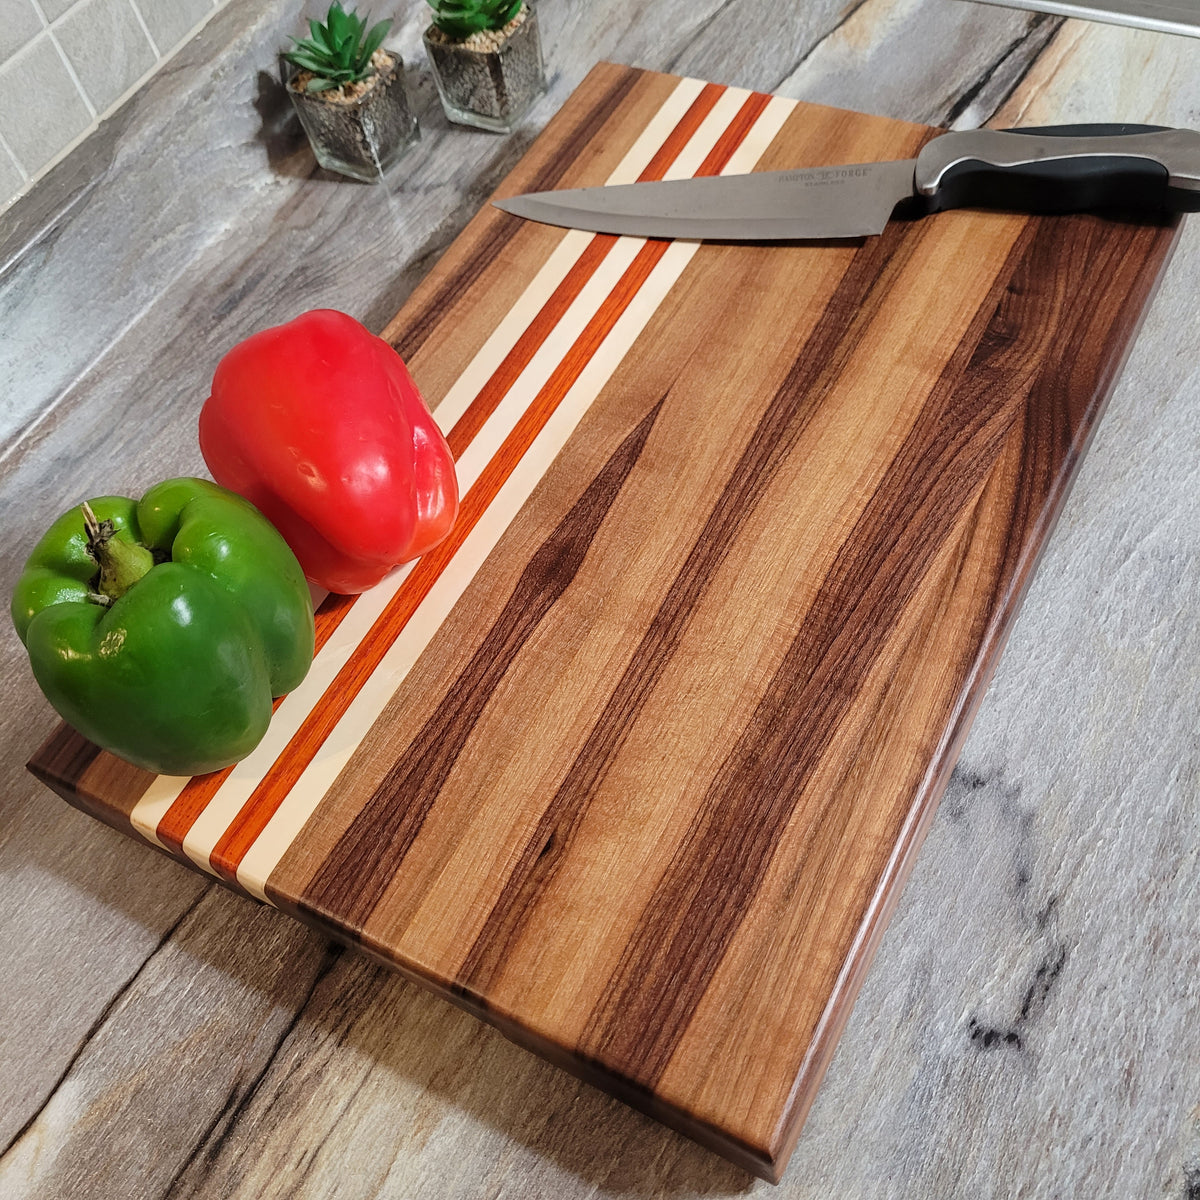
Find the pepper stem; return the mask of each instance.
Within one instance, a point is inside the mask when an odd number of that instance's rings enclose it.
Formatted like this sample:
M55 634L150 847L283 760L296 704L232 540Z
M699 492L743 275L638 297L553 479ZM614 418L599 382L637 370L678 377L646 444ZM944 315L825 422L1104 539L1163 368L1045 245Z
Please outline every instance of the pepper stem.
M105 599L99 602L110 604L121 596L154 566L154 558L150 551L142 546L117 537L112 520L99 521L89 503L85 501L81 506L89 554L100 567L96 590Z

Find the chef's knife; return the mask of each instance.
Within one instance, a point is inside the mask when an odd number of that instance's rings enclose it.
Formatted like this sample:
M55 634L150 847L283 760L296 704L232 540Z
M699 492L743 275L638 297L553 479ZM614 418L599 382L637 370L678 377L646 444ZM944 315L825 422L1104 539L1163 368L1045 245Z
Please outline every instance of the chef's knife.
M1016 130L978 130L941 134L927 143L915 159L531 193L496 202L505 212L544 223L604 233L647 237L731 240L776 240L850 238L881 233L891 216L920 216L952 207L985 206L1032 212L1058 212L1114 208L1156 212L1200 210L1200 131L1131 125L1074 125Z

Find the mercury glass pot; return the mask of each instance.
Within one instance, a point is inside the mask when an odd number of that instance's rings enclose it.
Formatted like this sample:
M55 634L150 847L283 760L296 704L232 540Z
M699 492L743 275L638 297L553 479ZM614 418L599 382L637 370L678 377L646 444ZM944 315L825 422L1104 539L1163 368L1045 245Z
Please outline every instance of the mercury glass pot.
M510 132L546 87L536 10L527 2L503 29L477 32L464 40L455 40L434 25L425 30L424 43L444 110L450 121L496 132Z
M408 103L402 58L391 52L380 50L371 58L376 71L361 83L311 94L302 90L307 73L294 73L287 82L287 90L320 166L365 182L378 182L390 166L419 138L419 128Z

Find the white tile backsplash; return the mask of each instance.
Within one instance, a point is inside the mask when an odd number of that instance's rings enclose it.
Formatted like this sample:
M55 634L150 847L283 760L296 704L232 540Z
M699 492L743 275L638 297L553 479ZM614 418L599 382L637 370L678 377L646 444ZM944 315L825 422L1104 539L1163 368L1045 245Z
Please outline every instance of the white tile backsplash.
M55 27L55 35L93 107L98 113L105 110L156 64L157 54L130 0L86 0L72 9Z
M47 21L52 22L56 20L80 1L78 0L36 0Z
M13 193L20 188L24 180L24 176L9 151L0 144L0 196Z
M139 11L152 38L160 53L166 53L182 42L187 36L213 9L212 0L133 0L134 6Z
M231 0L0 0L0 211L22 193L72 145L103 118L216 11Z
M43 28L43 23L31 0L0 0L0 63L4 62L23 46L28 45Z
M0 67L0 133L26 177L32 177L92 124L93 117L51 36L43 33Z

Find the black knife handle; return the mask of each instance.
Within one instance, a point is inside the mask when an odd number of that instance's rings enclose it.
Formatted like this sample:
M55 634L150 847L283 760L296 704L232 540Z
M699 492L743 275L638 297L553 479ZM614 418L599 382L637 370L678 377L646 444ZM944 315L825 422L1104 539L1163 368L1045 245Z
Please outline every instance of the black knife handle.
M1200 131L1136 125L1079 125L1005 130L982 129L944 134L929 141L917 157L913 186L931 210L980 205L1036 212L1056 212L1111 208L1187 211L1200 210Z

